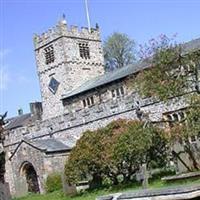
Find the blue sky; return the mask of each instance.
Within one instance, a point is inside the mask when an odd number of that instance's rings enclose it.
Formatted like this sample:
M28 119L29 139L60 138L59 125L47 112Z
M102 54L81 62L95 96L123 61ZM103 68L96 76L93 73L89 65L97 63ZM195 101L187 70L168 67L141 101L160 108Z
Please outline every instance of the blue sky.
M36 69L32 39L34 33L41 33L54 26L61 17L63 13L65 13L68 25L86 26L87 24L84 4L84 0L0 0L0 78L0 113L8 111L10 116L16 115L18 108L22 108L25 112L29 112L29 102L40 100L40 92ZM142 44L150 39L155 37L163 33L170 36L177 32L177 41L187 41L195 38L200 37L200 28L199 24L200 16L200 0L88 0L91 20L93 27L97 21L101 30L103 40L114 31L122 32L127 34L137 42L137 44Z

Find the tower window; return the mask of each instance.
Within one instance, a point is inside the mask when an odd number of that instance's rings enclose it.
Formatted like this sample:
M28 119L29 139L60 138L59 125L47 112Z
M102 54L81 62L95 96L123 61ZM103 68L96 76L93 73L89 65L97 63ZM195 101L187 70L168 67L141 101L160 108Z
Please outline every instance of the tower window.
M53 63L55 59L54 54L54 50L53 45L51 45L49 46L44 49L45 53L45 61L46 59L45 63L48 64Z
M88 43L79 43L79 47L80 57L86 59L90 59L90 53Z

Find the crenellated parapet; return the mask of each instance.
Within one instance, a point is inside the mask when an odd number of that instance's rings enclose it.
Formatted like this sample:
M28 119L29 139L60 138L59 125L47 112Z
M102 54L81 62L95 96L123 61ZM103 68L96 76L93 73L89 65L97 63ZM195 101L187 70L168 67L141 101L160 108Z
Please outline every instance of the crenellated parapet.
M33 39L34 41L34 43L35 49L39 49L39 48L52 42L62 37L75 38L79 39L98 40L96 41L100 40L100 33L99 28L97 25L96 28L91 28L91 30L90 30L86 27L81 27L79 30L79 27L74 25L68 26L65 20L60 20L57 24L57 25L45 32L40 35L36 34L35 34Z

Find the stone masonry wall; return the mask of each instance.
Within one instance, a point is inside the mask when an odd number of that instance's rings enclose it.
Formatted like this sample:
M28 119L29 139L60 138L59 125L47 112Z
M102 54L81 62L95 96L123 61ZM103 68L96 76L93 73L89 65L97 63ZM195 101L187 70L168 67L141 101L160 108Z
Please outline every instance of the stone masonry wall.
M104 72L104 66L103 53L102 46L100 38L100 33L98 29L93 29L90 33L87 28L83 28L79 31L77 27L68 28L65 21L60 21L56 26L40 36L35 35L34 39L35 49L35 54L40 85L42 98L43 110L43 119L47 119L53 117L63 114L63 109L61 99L62 95L81 85L88 80L103 74ZM88 43L89 48L90 52L90 59L85 59L80 57L79 48L79 43L81 42ZM49 46L49 45L53 45L54 51L54 55L55 59L53 63L46 64L45 59L45 48ZM54 95L49 89L49 83L52 77L56 79L59 83L58 89Z
M130 90L126 88L125 90L126 94L119 98L113 99L110 94L110 89L116 86L115 82L114 84L100 90L99 89L99 93L103 93L105 95L104 99L100 102L97 101L96 104L88 108L83 108L81 101L81 99L85 98L88 94L83 95L72 102L72 109L67 109L71 106L69 106L65 109L64 114L53 118L42 121L37 121L27 127L23 127L12 130L6 137L5 144L10 150L14 149L19 142L23 139L33 139L49 137L50 135L54 135L55 138L70 145L70 140L69 142L67 138L63 141L63 138L70 136L75 141L72 141L71 145L74 145L76 140L81 134L84 130L91 129L96 129L106 124L113 120L121 118L136 119L135 108L136 110L136 101L140 102L140 105L143 111L148 114L151 121L160 121L163 117L163 113L175 110L179 110L180 108L185 107L183 101L178 101L172 100L169 102L164 104L155 100L147 98L142 98L135 92L130 92ZM125 82L122 82L118 85L125 85ZM96 98L99 96L96 94ZM95 94L95 92L90 94ZM59 138L62 136L62 139Z
M86 94L81 97L75 98L72 104L80 104L79 106L72 110L66 109L64 114L53 118L42 121L36 121L28 126L14 129L6 137L5 144L6 150L9 154L13 153L16 147L22 139L26 139L31 140L48 138L53 136L55 139L59 140L67 145L73 147L84 131L88 130L94 130L105 126L112 121L120 118L131 119L138 119L135 112L136 106L136 102L139 101L143 112L148 114L151 121L160 121L163 117L163 113L179 109L184 107L183 101L178 101L172 100L167 103L158 102L152 99L146 99L142 98L135 92L127 88L126 81L121 81L123 82L114 83L107 87L101 88L98 92L104 94L104 99L100 102L96 101L96 104L88 108L81 108L80 100L90 94ZM66 161L67 157L57 156L45 156L38 152L33 153L32 150L28 151L29 147L25 147L26 151L21 147L13 158L8 166L7 172L12 172L13 178L10 178L11 174L7 176L11 182L11 191L18 191L17 187L19 184L19 172L20 166L26 159L38 166L35 167L37 172L41 178L41 187L44 188L43 183L46 178L48 173L50 173L54 170L60 170ZM113 99L110 94L110 89L124 84L125 91L125 95L119 98ZM56 163L63 163L58 168ZM96 94L96 100L98 100L98 94Z
M11 193L15 196L22 196L28 193L27 189L26 180L25 174L23 174L23 168L24 164L28 163L32 164L38 176L38 181L40 189L40 191L43 193L45 191L44 178L44 174L45 174L44 170L44 166L43 157L42 153L38 150L25 143L22 143L15 155L12 157L11 162L12 171L13 171L14 187L12 188L11 186Z

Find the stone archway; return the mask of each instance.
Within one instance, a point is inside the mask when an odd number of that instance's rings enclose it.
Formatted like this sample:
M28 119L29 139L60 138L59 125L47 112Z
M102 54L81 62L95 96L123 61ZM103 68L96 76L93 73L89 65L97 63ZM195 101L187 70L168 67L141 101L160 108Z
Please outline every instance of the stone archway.
M31 163L30 162L27 162L23 163L20 172L21 170L21 175L25 176L27 185L28 192L35 193L40 193L40 190L38 181L38 177L35 169Z

